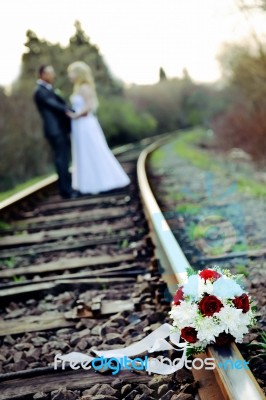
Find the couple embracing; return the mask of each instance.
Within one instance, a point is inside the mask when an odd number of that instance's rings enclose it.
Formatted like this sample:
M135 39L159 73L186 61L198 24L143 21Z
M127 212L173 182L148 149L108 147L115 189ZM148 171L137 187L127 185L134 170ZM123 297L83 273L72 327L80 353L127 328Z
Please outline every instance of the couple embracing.
M93 77L89 66L83 62L79 61L68 66L68 76L73 85L73 93L71 97L71 107L68 107L64 100L53 90L53 83L56 76L52 65L42 65L39 70L39 77L34 95L34 99L43 121L45 135L53 151L55 164L59 179L58 180L60 194L64 198L75 198L82 194L94 194L124 187L131 182L109 148L103 132L95 114L98 106L98 100ZM72 178L69 172L69 153L68 144L70 131L71 133L72 163L73 165Z

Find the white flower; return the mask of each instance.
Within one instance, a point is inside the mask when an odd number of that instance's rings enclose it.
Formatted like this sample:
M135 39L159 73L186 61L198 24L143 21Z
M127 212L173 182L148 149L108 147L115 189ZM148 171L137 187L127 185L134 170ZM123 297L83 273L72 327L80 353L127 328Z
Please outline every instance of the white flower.
M186 283L183 288L184 297L185 296L189 296L196 300L198 300L204 292L204 279L203 279L198 275L193 275L189 277Z
M249 330L246 324L241 323L241 321L239 321L239 323L235 325L234 329L231 329L230 332L235 338L236 342L242 343L241 342L243 341L243 337Z
M229 278L223 277L221 277L213 283L213 294L217 297L224 298L233 298L239 296L245 292L242 289L239 284L238 284L233 280Z
M207 280L204 285L203 291L208 294L211 295L213 294L213 282L212 282L209 280Z
M190 302L182 301L181 300L180 305L176 306L173 306L169 314L174 320L173 325L179 327L181 330L183 327L190 326L194 327L195 320L198 315L198 308L196 304L191 304Z
M197 336L200 341L207 341L209 344L211 341L215 341L215 336L217 336L222 332L224 331L223 326L215 321L212 317L204 317L206 318L199 319L196 324L196 328L198 332Z
M250 309L248 312L244 313L242 311L241 318L242 323L247 325L251 324L253 317L254 319L254 314L252 310Z
M240 309L236 309L235 307L231 307L230 305L225 304L221 309L219 312L214 314L220 321L224 329L223 330L227 333L231 333L235 330L235 326L239 323L241 314L242 314L242 310Z
M242 310L226 305L220 312L218 315L222 322L226 325L225 330L227 332L234 336L235 340L240 343L243 341L243 336L249 331L248 326L251 320L251 314L247 313L243 313Z

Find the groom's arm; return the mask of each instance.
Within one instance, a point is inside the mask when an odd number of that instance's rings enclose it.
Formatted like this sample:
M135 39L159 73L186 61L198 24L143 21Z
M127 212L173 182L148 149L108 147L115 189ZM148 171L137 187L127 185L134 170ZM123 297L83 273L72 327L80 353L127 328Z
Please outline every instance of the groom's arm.
M38 103L41 105L45 105L51 109L61 112L66 113L69 109L67 106L61 103L55 98L50 96L49 93L45 93L45 92L41 90L37 90L34 96L36 103Z

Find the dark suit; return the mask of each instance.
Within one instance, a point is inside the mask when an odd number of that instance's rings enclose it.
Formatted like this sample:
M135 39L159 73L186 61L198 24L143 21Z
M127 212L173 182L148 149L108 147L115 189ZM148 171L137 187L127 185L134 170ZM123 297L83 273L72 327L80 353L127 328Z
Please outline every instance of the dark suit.
M53 89L45 86L45 84L39 83L38 84L34 94L34 99L43 121L44 133L53 150L54 156L54 160L59 179L58 179L60 194L65 197L70 195L72 191L71 184L71 177L68 169L69 167L69 135L71 127L71 122L65 112L69 109L63 99L55 93Z

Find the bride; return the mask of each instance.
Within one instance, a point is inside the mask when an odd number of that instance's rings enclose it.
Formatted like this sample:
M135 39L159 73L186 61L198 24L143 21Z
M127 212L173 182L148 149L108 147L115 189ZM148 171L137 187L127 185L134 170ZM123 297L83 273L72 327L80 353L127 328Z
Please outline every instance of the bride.
M98 106L98 101L93 78L90 67L83 62L79 61L71 64L68 68L68 75L70 80L74 85L73 93L71 97L72 107L75 112L67 112L68 116L72 119L72 157L73 163L72 184L73 188L83 194L93 194L120 188L127 186L131 181L109 148L103 132L95 114Z

